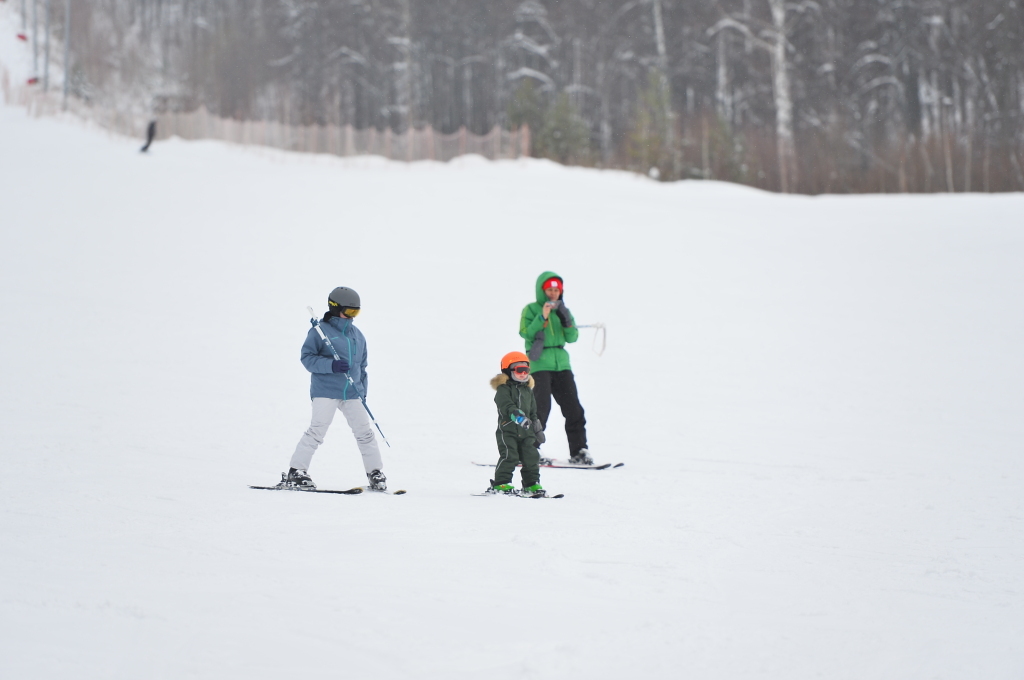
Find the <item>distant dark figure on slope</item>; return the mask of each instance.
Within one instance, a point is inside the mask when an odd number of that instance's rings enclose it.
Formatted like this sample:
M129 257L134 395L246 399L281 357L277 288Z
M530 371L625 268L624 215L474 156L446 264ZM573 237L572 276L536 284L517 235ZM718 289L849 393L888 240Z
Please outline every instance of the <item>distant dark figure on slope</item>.
M593 465L587 442L585 414L579 400L576 383L565 344L578 341L579 332L574 319L563 300L564 282L558 274L549 271L541 274L536 281L536 301L529 304L522 310L519 333L525 340L535 385L534 389L541 429L545 430L550 413L552 396L558 404L565 421L565 427L572 464Z
M142 152L148 152L148 150L155 138L156 134L156 121L154 120L149 122L148 127L147 125L146 141L144 145L140 150Z
M357 443L371 490L386 491L382 459L370 420L360 398L366 398L368 385L366 339L352 321L360 313L360 299L355 290L338 286L329 294L328 309L319 326L330 342L330 346L322 339L315 326L309 331L301 352L301 363L311 374L312 417L310 426L301 438L292 457L285 482L298 488L316 488L307 472L313 456L323 440L337 410L344 415ZM339 359L333 358L336 351Z
M495 393L494 399L498 414L498 424L496 435L499 457L494 479L489 490L494 493L516 494L512 482L515 469L521 463L522 494L532 496L545 494L540 482L538 442L544 442L544 435L535 425L538 419L536 401L533 394L534 379L530 377L530 362L522 352L510 352L501 359L501 372L490 381Z

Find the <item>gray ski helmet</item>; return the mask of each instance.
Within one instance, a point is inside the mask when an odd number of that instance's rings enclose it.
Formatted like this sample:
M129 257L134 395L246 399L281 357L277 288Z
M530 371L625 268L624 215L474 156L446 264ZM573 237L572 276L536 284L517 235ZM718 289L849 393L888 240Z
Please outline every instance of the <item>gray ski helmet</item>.
M336 287L330 294L328 300L330 309L345 308L360 308L360 299L357 292L347 287Z

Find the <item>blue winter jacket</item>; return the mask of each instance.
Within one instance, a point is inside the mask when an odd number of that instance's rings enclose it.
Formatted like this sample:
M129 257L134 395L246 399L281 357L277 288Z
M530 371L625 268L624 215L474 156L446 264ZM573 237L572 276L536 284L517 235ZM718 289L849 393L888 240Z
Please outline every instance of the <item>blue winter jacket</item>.
M321 327L340 357L348 360L350 368L347 373L332 373L333 354L330 349L319 336L315 327L310 329L301 351L301 363L311 374L310 398L353 399L366 396L368 384L366 371L367 361L367 348L364 336L353 324L351 319L331 317L327 322L321 321ZM350 376L358 389L354 389L345 375Z

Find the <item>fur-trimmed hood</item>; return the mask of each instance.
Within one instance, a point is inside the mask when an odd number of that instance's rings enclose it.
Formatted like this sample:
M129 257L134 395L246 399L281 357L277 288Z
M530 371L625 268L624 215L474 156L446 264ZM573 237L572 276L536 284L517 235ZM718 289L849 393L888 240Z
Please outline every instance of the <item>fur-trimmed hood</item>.
M510 377L503 373L499 373L491 379L490 384L495 391L499 386L508 382ZM531 390L534 388L535 384L532 374L526 384Z

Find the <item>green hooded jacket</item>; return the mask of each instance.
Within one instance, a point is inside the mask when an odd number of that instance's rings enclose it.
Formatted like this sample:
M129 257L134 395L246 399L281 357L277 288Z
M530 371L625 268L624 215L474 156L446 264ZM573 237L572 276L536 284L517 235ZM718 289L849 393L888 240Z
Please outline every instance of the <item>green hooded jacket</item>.
M564 371L571 370L569 353L564 349L564 345L578 341L579 332L575 325L575 320L569 314L570 324L566 327L557 314L552 312L546 321L541 310L548 299L541 287L546 280L553 277L563 279L556 273L547 270L539 276L535 284L536 301L529 304L522 310L519 333L524 339L528 355L539 331L543 331L544 349L539 359L531 359L531 373L542 371Z

